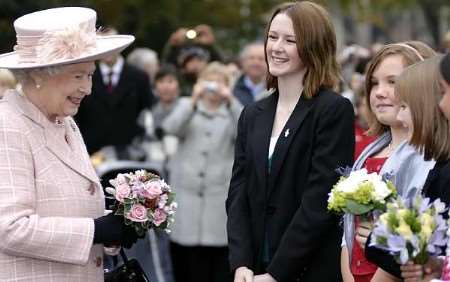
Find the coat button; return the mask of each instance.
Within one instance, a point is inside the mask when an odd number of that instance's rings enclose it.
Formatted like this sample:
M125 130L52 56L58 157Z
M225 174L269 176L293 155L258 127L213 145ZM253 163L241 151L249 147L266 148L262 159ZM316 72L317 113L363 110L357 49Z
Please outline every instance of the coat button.
M87 190L89 191L90 195L94 195L95 193L96 188L94 184L91 184Z
M96 267L101 267L102 265L102 258L100 257L96 257L95 262Z
M205 177L205 173L203 172L199 172L198 176L201 178L204 178Z

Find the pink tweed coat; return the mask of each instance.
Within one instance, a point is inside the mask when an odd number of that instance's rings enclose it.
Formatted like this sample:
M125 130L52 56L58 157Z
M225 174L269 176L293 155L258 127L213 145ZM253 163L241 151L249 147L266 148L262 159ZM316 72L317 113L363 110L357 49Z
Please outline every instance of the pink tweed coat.
M80 281L87 282L103 281L102 245L93 245L94 224L92 219L104 215L104 195L94 170L90 163L85 146L77 126L71 117L67 117L59 124L52 123L30 102L21 94L11 90L0 102L0 281Z

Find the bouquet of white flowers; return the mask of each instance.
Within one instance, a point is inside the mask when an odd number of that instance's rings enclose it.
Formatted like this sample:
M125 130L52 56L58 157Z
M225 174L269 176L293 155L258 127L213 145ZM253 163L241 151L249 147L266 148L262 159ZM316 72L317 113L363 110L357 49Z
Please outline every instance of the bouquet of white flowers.
M391 181L390 181L376 173L368 173L366 169L359 169L361 170L351 171L348 176L342 176L338 182L333 187L333 188L329 194L328 203L328 210L335 212L339 214L346 213L357 215L364 215L374 210L384 210L387 200L397 195L396 189Z
M424 198L419 194L408 199L399 198L387 204L387 210L384 214L380 215L372 234L370 245L390 252L394 257L398 263L403 264L410 260L417 264L425 264L429 256L436 256L441 253L442 249L447 242L446 237L447 224L443 217L445 209L445 204L438 199L431 204L429 198Z

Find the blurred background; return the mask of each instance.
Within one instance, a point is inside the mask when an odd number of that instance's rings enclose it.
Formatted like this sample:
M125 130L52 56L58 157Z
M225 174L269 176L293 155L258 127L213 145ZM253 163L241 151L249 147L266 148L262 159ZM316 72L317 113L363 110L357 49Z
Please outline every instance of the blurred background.
M11 0L0 0L0 51L9 51L15 43L12 23L14 19L26 13L42 9L61 6L74 5L92 7L98 12L99 24L115 26L122 33L130 33L136 36L136 46L146 46L160 53L171 34L180 27L192 28L200 24L209 24L213 29L225 56L237 53L245 43L261 38L266 21L272 7L284 1L276 0L148 0L86 0L82 1L44 0L25 0L21 1ZM346 44L355 43L367 47L376 42L383 43L411 39L422 40L441 50L446 32L450 29L450 0L322 0L317 2L326 5L333 15L340 49Z

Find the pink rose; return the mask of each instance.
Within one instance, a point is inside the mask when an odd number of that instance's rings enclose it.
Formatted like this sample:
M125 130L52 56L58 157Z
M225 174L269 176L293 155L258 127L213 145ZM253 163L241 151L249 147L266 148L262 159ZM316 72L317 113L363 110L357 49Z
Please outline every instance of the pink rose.
M155 226L158 226L165 222L167 218L167 214L161 209L156 209L153 215L153 222Z
M125 201L123 200L130 195L131 190L130 186L126 183L121 183L123 184L119 184L116 188L116 192L115 196L117 200L117 201L121 202Z
M159 181L150 181L145 184L144 193L143 192L144 197L146 197L150 199L154 199L158 197L158 196L162 194L162 189L161 185Z
M139 204L134 204L130 210L126 215L126 218L134 222L145 222L148 220L147 211L147 210L143 205Z
M124 174L118 174L116 178L116 181L117 185L124 184L128 183L127 182L126 178Z

